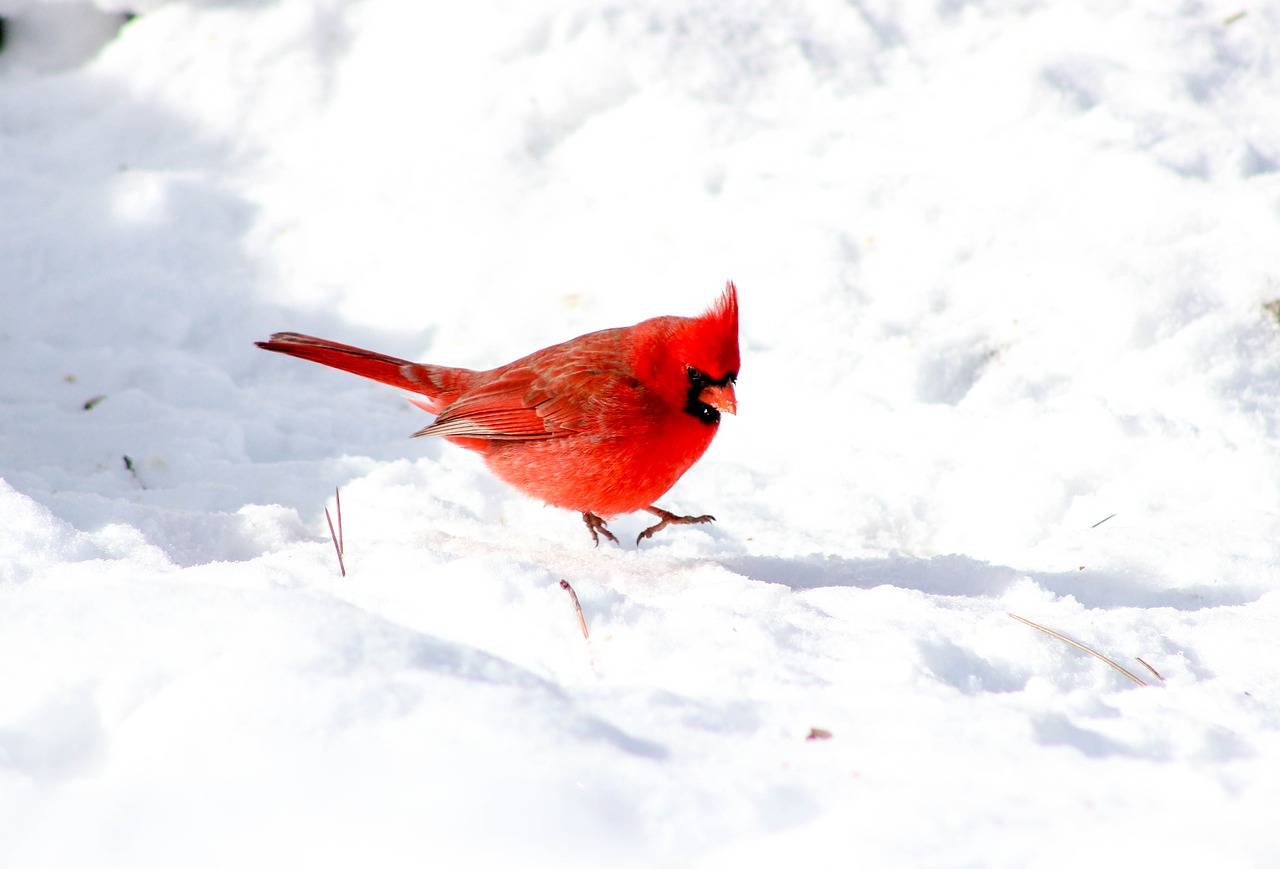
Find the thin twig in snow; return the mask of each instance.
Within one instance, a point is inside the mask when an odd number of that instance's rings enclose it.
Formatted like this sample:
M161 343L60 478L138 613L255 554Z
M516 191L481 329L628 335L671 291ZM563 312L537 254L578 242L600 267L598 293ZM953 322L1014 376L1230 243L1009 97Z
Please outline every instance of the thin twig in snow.
M1166 682L1165 678L1153 667L1142 658L1135 656L1136 660L1140 663L1156 677L1161 682Z
M333 522L327 507L323 508L337 555L340 567L341 576L345 578L344 549L341 534L342 523L340 505L340 499L337 504L338 522L338 532L335 533ZM335 489L335 495L337 495L337 489Z
M568 591L574 606L581 631L583 635L584 639L589 639L589 635L583 612L576 593L569 583L562 578L559 582L561 588Z
M1056 638L1093 656L1104 662L1136 683L1143 686L1149 685L1144 680L1101 653L1054 630L1009 612L1008 615L1016 620Z
M337 521L338 535L337 539L339 555L345 554L345 549L343 535L343 527L340 494L340 489L335 486L335 494Z

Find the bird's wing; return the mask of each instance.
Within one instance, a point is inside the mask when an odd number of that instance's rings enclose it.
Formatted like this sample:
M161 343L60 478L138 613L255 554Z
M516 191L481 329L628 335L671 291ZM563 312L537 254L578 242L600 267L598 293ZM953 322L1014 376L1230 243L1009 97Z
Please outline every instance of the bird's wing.
M635 409L643 400L642 390L632 377L594 365L590 359L575 358L557 364L512 365L484 384L470 389L442 411L434 422L414 436L440 436L497 440L529 440L554 438L603 430L603 421Z

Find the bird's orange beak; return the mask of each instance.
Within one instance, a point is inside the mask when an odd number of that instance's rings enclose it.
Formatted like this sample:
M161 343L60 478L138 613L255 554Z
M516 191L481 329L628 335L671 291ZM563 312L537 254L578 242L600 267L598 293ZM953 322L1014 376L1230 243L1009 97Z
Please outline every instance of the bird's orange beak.
M714 385L705 387L698 395L698 400L720 411L736 415L737 404L736 397L732 384Z

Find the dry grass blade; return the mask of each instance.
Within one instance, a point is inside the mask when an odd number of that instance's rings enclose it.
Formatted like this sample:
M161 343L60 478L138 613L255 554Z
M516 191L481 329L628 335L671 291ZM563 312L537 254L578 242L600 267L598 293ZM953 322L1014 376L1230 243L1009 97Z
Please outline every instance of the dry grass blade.
M574 606L581 631L584 639L589 639L589 635L583 612L576 593L569 583L562 578L559 582L561 588L568 591Z
M1166 682L1165 678L1153 667L1142 658L1135 656L1136 660L1140 663L1156 677L1161 682Z
M340 556L345 554L345 549L343 535L343 527L340 494L340 489L335 486L335 495L338 533L337 540L338 551Z
M334 525L327 507L324 510L326 518L337 555L340 567L341 576L345 578L345 567L343 559L343 555L342 546L340 545L338 536L334 530Z
M1148 686L1148 683L1113 660L1091 648L1068 637L1054 630L1009 612L1008 615L1016 620L1058 639L1070 645L1087 653L1104 662L1139 685Z

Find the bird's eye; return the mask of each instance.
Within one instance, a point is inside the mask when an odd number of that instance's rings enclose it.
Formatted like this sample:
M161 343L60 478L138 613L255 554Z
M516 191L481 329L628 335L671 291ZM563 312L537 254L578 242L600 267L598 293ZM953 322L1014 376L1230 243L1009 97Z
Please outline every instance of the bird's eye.
M698 369L691 365L686 365L686 372L688 377L691 382L697 382L706 379L706 375Z

